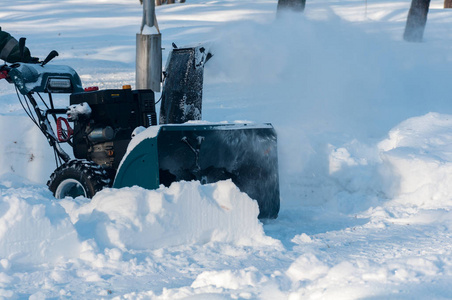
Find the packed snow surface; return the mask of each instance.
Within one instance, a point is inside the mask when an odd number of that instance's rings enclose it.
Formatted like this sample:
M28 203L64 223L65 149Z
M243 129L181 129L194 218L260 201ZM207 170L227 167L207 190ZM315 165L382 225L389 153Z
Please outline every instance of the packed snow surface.
M258 205L229 180L203 186L198 182L180 182L151 191L136 187L102 190L91 200L83 198L55 200L45 184L54 169L53 154L41 133L23 112L13 86L2 80L0 88L0 299L308 299L446 299L452 296L452 107L450 92L452 61L452 10L442 9L443 1L432 0L423 43L405 43L402 36L411 1L308 0L304 14L285 12L276 14L276 0L188 0L183 4L163 5L156 8L165 58L174 43L178 46L204 44L215 56L205 64L203 122L272 123L278 134L281 199L281 210L277 219L258 221ZM120 0L39 0L16 0L3 4L0 13L0 27L16 37L26 36L32 55L43 59L53 48L60 52L54 64L68 65L77 71L85 87L118 88L125 84L134 85L135 39L142 20L142 8L138 1ZM56 107L68 106L67 95L55 97ZM156 134L155 128L137 135L136 140Z

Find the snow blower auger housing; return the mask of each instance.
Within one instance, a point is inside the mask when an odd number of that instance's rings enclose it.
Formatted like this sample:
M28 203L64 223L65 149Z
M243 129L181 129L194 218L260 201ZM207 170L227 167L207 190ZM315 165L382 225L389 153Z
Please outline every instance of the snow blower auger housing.
M78 74L68 66L46 65L57 54L54 50L43 62L6 64L0 67L0 77L15 85L19 99L25 110L46 137L55 153L57 167L47 184L57 198L84 196L89 198L105 187L121 188L135 185L150 189L156 189L162 184L168 187L172 182L198 180L204 184L230 179L244 192L257 201L260 209L259 218L277 218L280 205L276 132L271 124L210 124L203 122L193 122L201 120L202 102L203 67L209 57L203 47L174 48L169 57L165 72L159 126L157 122L154 91L150 90L115 89L99 90L95 88L83 89ZM62 108L54 108L52 93L70 93L70 106ZM61 143L67 143L73 148L74 160L60 147ZM42 93L48 94L48 100L43 100ZM45 108L40 108L37 99L44 104Z

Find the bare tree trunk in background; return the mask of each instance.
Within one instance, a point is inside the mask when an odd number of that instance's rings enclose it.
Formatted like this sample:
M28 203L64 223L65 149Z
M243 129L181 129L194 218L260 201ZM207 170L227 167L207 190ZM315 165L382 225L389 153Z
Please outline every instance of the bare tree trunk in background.
M162 5L163 4L174 4L175 2L175 0L155 0L155 5L158 6ZM178 2L183 3L187 2L185 1L187 0L181 0ZM142 0L139 1L142 2Z
M283 9L290 9L296 11L304 11L305 7L306 0L278 0L277 11L279 11Z
M452 0L444 0L444 8L452 8Z
M409 11L406 25L404 35L404 39L409 42L421 42L422 40L425 27L427 20L427 16L429 8L430 0L412 0L411 7Z

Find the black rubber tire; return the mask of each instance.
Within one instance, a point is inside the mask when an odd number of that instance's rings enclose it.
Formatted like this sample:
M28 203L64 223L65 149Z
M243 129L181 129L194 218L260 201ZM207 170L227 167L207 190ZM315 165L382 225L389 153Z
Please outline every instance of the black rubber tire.
M111 181L108 175L104 169L95 163L85 160L71 160L57 168L50 177L50 179L47 183L48 188L50 189L56 198L61 199L68 196L74 198L81 196L88 198L92 198L96 193L106 187L110 186Z

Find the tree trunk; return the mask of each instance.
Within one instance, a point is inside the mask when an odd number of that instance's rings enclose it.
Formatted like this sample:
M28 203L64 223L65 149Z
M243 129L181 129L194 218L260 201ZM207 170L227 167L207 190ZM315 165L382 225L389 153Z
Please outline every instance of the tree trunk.
M277 8L277 12L278 11L285 9L290 9L296 11L300 11L300 12L304 11L305 7L306 0L278 0Z
M168 4L174 4L175 2L175 0L168 0L167 3Z
M444 8L452 8L452 0L444 0Z
M429 8L430 0L412 0L411 7L409 11L404 34L404 40L411 42L421 42L422 40L425 27L427 20L427 16Z

